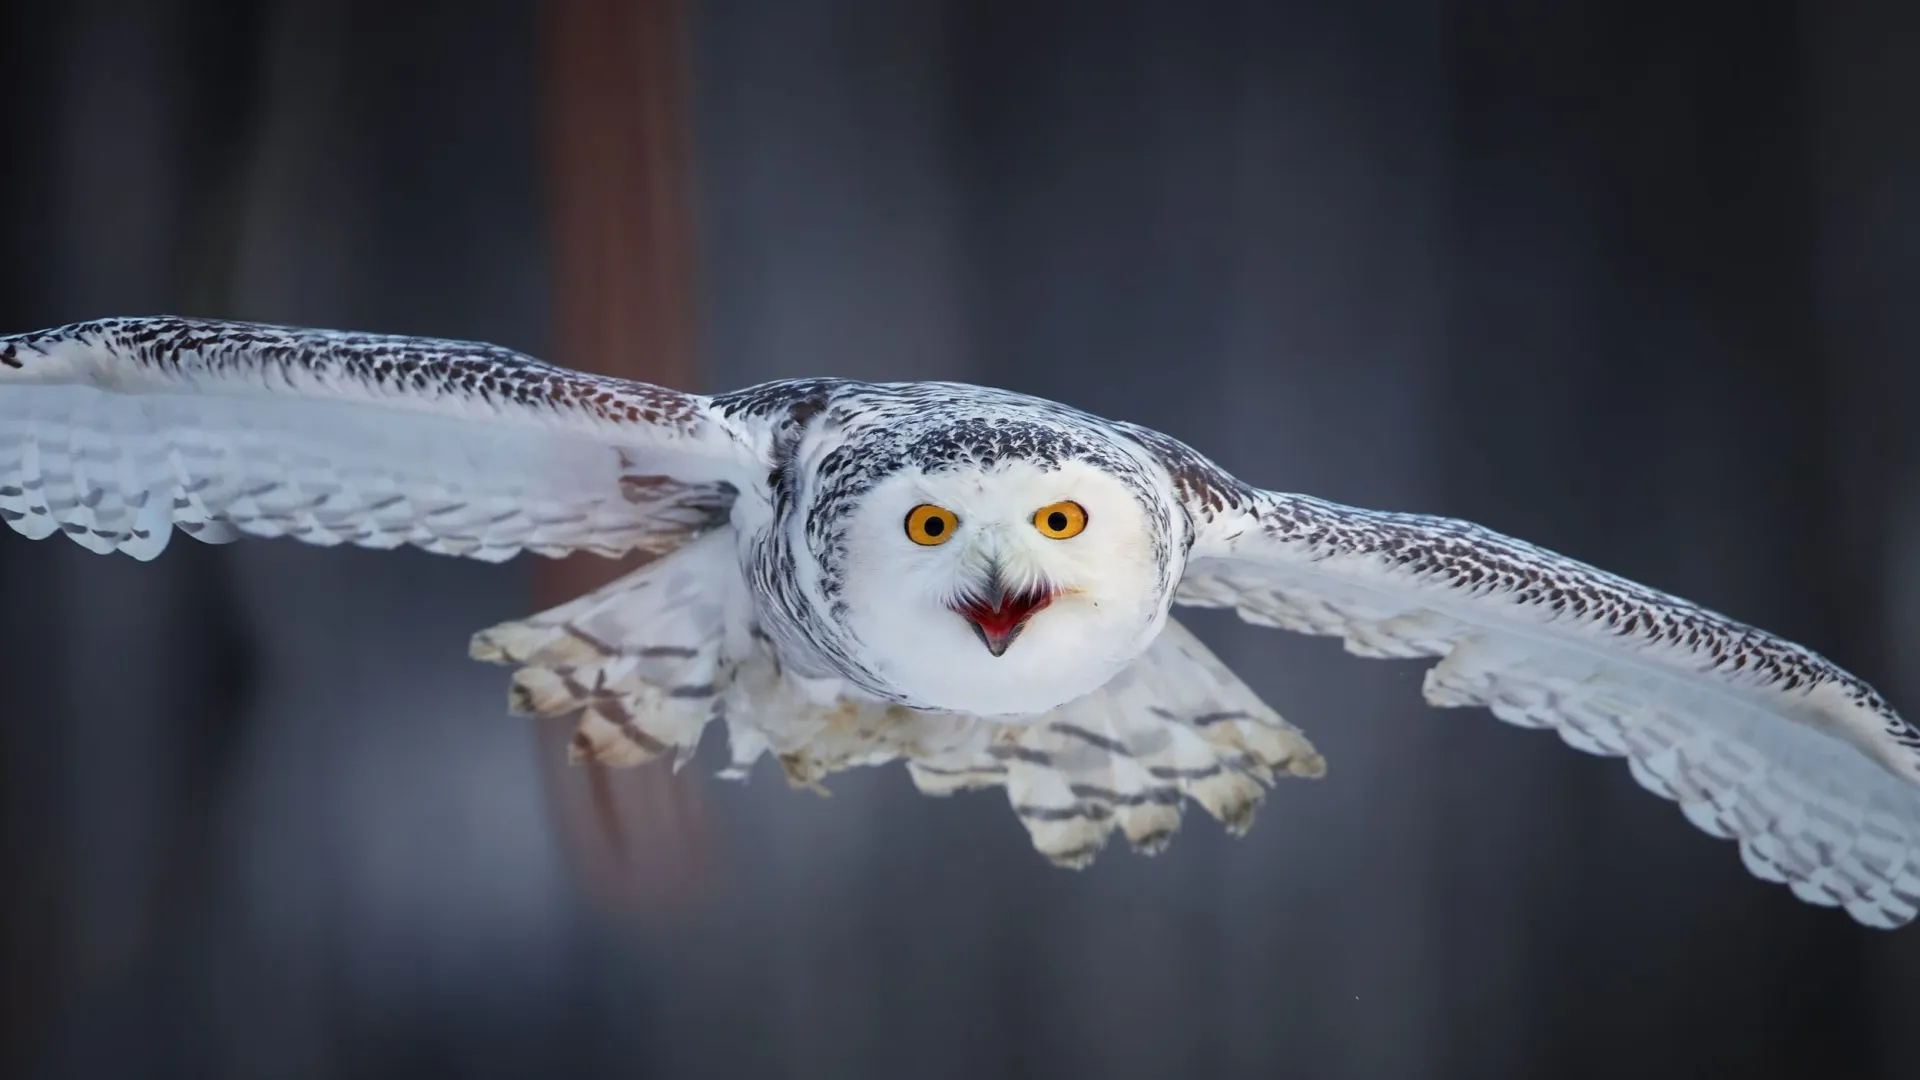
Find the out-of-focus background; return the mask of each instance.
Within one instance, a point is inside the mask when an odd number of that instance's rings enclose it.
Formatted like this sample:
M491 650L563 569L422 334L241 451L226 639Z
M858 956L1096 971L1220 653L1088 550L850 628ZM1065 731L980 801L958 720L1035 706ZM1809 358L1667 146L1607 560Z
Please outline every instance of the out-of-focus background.
M1027 390L1175 433L1253 482L1373 506L1465 515L1699 600L1819 648L1920 712L1920 363L1920 7L1909 3L1437 0L1065 3L1061 0L445 0L429 3L43 0L0 13L0 333L107 315L167 312L491 340L576 365L712 390L788 375L966 379ZM1912 1078L1920 932L1875 933L1748 877L1735 853L1635 786L1624 768L1476 713L1424 708L1418 670L1196 612L1187 621L1330 757L1325 781L1283 783L1241 842L1199 815L1157 861L1114 851L1081 875L1049 868L997 795L921 799L898 766L838 777L823 801L763 773L748 785L566 768L565 730L505 716L506 673L465 659L468 634L560 595L595 567L179 540L153 565L0 536L0 1073L25 1077L1809 1077Z

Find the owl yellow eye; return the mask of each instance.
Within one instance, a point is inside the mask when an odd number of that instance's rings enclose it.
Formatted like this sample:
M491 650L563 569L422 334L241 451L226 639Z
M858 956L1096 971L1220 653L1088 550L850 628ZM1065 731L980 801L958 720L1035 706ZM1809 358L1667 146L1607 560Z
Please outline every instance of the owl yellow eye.
M945 543L952 535L958 523L957 516L950 511L932 504L922 504L913 508L908 514L905 524L907 534L917 545L934 546Z
M1036 529L1047 537L1060 540L1072 538L1083 531L1087 523L1087 512L1077 502L1061 501L1042 508L1036 512L1032 520Z

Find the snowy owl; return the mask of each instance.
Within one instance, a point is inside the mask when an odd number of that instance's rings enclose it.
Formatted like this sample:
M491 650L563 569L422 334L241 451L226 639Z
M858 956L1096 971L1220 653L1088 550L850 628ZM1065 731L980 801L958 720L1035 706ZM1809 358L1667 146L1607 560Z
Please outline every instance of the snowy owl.
M520 552L654 555L631 574L555 609L475 635L473 656L513 666L510 705L526 715L577 718L573 753L613 765L689 760L710 721L725 724L735 777L769 753L793 784L812 787L834 770L902 758L923 793L1002 786L1039 852L1062 865L1085 866L1115 830L1149 853L1170 841L1189 799L1239 833L1274 779L1324 772L1314 747L1168 615L1174 604L1227 607L1257 625L1337 637L1362 657L1438 658L1423 680L1429 704L1485 706L1503 721L1552 729L1578 750L1626 758L1636 779L1710 834L1735 840L1750 872L1877 928L1904 925L1920 911L1920 737L1866 684L1813 652L1679 599L1461 520L1363 510L1249 486L1169 436L1016 393L960 384L794 380L709 397L565 370L492 345L162 317L101 320L0 339L0 520L32 539L59 533L92 551L156 558L176 528L207 542L262 535L503 560Z

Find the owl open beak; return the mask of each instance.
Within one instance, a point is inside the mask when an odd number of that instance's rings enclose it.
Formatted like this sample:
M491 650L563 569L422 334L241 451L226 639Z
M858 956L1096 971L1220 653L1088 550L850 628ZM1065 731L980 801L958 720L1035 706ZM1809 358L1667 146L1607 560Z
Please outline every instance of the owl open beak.
M976 599L954 606L953 610L968 620L976 634L994 657L1000 657L1020 634L1032 615L1048 606L1054 594L1050 590L1016 593L1005 591L996 581L988 591L992 599Z

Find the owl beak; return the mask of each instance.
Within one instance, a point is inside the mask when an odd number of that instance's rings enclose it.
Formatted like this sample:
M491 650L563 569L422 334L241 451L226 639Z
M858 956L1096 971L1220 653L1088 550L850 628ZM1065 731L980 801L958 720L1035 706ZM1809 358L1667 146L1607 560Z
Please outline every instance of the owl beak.
M1020 635L1031 616L1049 605L1053 592L1045 589L1032 592L1012 592L1003 587L996 567L982 596L957 605L952 609L965 618L992 656L1000 658Z

